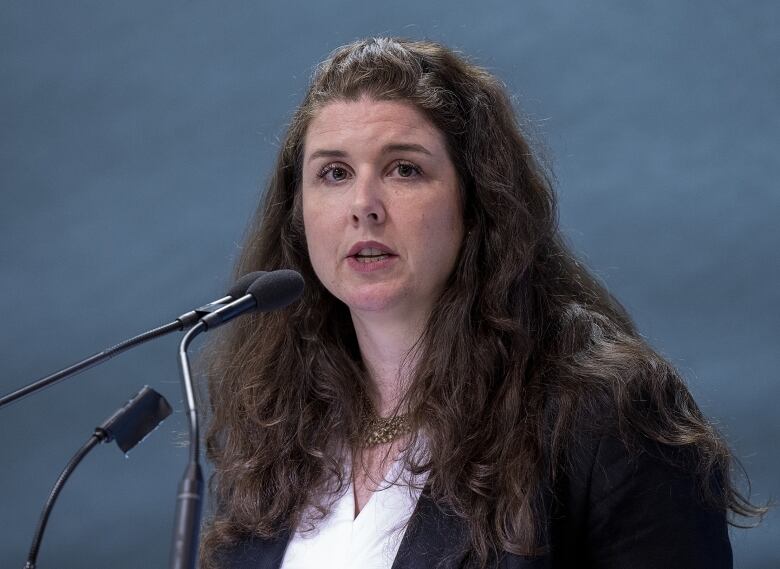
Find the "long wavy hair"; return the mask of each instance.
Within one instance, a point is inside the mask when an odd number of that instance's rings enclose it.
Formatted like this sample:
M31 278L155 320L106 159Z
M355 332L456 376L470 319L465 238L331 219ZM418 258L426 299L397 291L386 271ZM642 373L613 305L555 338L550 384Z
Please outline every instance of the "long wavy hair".
M425 453L413 452L418 446L413 438L405 458L411 472L427 472L431 497L466 522L468 547L482 564L497 550L529 555L539 551L544 516L535 497L561 473L574 435L584 425L613 431L630 447L639 439L682 448L701 483L703 499L724 511L745 516L761 514L736 488L731 477L733 459L727 446L696 405L677 371L642 339L625 310L571 252L559 232L551 177L523 136L504 86L488 72L437 43L382 38L359 41L338 49L317 68L309 88L288 129L266 191L237 261L236 276L254 270L294 269L303 274L307 286L302 300L286 310L246 318L232 325L213 345L209 361L210 418L206 450L216 469L211 483L216 506L203 538L203 564L210 567L221 549L248 535L271 537L300 526L313 505L317 517L327 516L332 499L349 482L341 458L358 431L371 391L348 310L319 283L308 258L301 208L300 185L304 138L310 121L328 102L366 98L411 102L443 133L460 182L466 231L457 263L414 349L417 365L404 398L413 424L426 435Z

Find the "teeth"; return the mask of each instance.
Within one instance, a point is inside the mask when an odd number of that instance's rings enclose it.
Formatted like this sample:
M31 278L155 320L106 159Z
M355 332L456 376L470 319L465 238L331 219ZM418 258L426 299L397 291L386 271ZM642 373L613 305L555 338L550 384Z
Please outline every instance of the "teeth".
M363 256L375 256L387 254L377 248L362 248L356 255Z
M377 256L356 256L355 259L359 262L364 264L377 262L383 260L389 256L384 254Z

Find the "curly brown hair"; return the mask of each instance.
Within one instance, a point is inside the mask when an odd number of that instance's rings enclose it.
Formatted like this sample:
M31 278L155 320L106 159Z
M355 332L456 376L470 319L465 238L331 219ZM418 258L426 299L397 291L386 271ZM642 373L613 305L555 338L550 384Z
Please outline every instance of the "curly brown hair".
M431 496L468 523L470 548L482 563L497 549L525 555L538 550L544 520L534 496L560 472L575 432L585 421L592 429L613 429L629 445L638 439L684 449L711 505L745 517L761 514L737 489L731 478L733 458L726 444L699 410L677 371L642 339L624 309L570 251L559 232L551 176L536 157L520 128L504 86L491 74L437 43L380 38L355 42L336 50L316 71L308 91L286 133L273 174L237 262L236 274L289 267L302 273L307 286L302 301L284 311L249 317L233 325L214 343L209 363L210 424L207 439L208 455L216 467L212 483L216 509L203 538L203 565L212 566L219 550L245 535L272 536L299 526L305 507L315 505L324 517L333 494L342 491L347 475L339 458L358 431L371 388L361 359L348 309L319 283L308 258L301 208L300 185L304 137L311 119L326 103L363 97L411 102L443 133L460 181L466 233L457 263L415 348L418 364L404 399L414 425L426 433L425 453L416 453L414 439L405 458L411 472L427 472Z

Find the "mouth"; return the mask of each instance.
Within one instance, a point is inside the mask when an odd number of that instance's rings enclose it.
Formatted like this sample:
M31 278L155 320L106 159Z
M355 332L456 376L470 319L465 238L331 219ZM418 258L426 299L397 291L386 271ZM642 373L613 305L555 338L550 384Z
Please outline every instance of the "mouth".
M351 256L359 262L365 264L372 263L380 261L389 257L390 255L375 248L365 248L355 255Z
M358 242L349 250L348 257L353 259L359 263L366 264L376 263L397 255L388 247L381 243L375 242Z

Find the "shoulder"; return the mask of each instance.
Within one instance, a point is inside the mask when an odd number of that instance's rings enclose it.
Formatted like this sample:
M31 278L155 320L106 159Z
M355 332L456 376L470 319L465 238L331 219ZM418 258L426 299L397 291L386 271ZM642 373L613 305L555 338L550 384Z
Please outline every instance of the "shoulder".
M638 435L630 442L613 432L594 433L584 430L575 436L567 454L566 463L553 487L549 508L550 514L548 527L552 556L589 567L608 568L629 567L640 569L683 567L687 569L733 567L725 512L707 505L702 494L702 484L685 451L649 441ZM704 484L718 484L719 480L708 480Z

